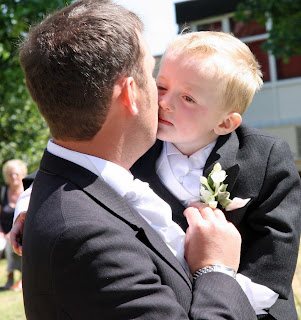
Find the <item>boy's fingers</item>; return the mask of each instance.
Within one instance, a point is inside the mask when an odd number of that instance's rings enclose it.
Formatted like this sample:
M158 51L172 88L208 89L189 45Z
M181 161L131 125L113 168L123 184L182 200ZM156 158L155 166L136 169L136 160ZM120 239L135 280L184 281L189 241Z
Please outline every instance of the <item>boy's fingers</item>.
M10 235L10 241L13 248L14 252L20 256L22 255L22 246L19 242L19 238L15 232L11 232Z
M26 213L22 212L16 219L10 233L10 241L12 246L15 253L21 256L22 254L22 242L23 230Z

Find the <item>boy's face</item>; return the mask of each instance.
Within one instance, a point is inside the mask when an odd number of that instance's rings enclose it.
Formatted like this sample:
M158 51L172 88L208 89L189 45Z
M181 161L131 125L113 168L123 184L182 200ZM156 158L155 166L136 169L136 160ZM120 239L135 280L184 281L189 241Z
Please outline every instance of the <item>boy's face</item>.
M157 138L164 141L172 142L183 154L190 155L214 141L219 135L214 131L218 125L223 122L228 113L223 108L223 84L215 69L214 59L210 56L198 56L187 53L179 53L167 52L163 58L157 79L159 110L159 122Z

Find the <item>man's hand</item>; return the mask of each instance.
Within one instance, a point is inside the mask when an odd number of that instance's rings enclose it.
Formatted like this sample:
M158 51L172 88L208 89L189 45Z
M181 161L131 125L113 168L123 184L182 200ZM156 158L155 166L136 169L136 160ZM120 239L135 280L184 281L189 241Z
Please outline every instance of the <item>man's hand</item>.
M202 203L194 203L192 207L187 208L184 212L186 218L189 226L186 232L185 243L185 257L191 272L193 275L198 269L215 264L221 264L229 267L233 269L237 272L240 260L241 238L240 234L233 224L227 221L223 212L218 209L213 209Z
M17 218L16 219L12 229L11 228L10 235L10 241L15 253L19 255L20 256L22 256L22 243L23 231L26 214L26 212L21 212Z

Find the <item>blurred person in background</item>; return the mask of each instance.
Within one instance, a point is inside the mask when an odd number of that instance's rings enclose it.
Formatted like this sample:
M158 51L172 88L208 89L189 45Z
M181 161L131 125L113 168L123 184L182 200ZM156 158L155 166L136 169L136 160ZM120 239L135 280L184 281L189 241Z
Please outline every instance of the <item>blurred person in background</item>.
M20 195L24 190L22 180L27 174L27 168L24 162L18 159L14 159L6 162L3 166L3 175L6 185L1 187L0 208L0 239L9 239L11 228L12 228L14 212L17 201ZM7 261L7 270L8 274L6 283L3 289L14 290L22 290L22 281L21 279L14 284L14 270L19 270L21 273L21 257L14 253L10 241L6 241L5 254Z

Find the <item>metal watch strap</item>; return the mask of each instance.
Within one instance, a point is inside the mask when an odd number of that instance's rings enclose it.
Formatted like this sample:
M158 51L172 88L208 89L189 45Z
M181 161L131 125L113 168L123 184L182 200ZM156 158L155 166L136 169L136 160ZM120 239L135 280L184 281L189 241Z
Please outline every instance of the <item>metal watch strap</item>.
M220 272L228 275L235 279L236 279L236 274L235 270L229 267L222 265L215 264L215 265L208 266L197 270L193 276L193 280L195 281L198 277L205 273L216 272Z

